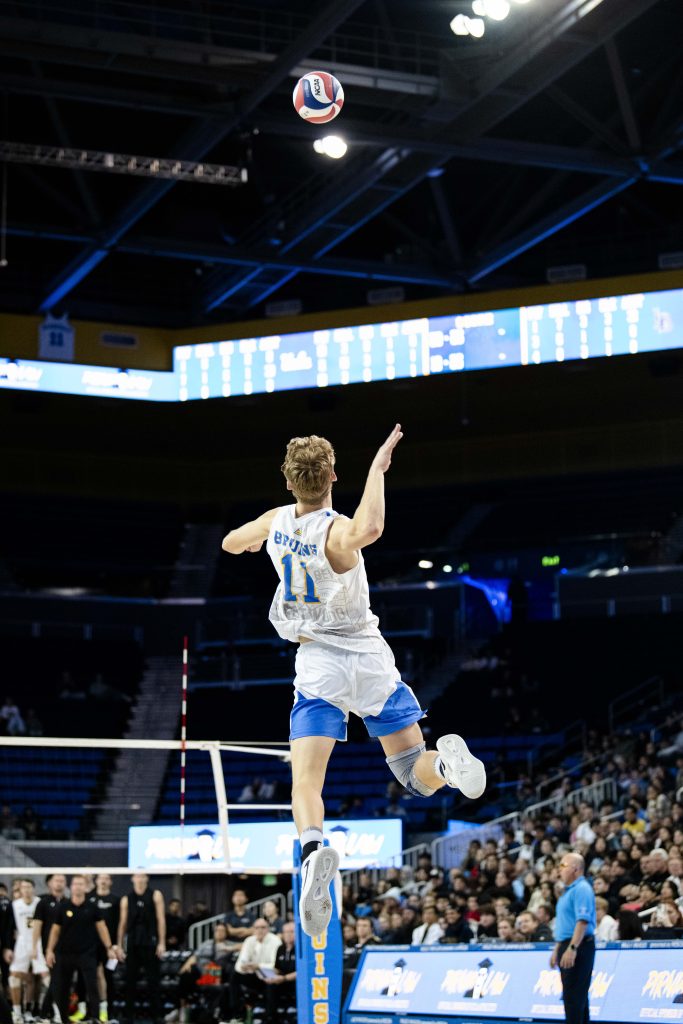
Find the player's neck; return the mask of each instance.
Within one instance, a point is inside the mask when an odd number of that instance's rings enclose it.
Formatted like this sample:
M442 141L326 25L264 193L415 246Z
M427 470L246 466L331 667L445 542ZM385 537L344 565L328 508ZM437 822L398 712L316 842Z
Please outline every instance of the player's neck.
M329 491L320 502L312 504L297 501L295 508L295 514L298 518L311 512L331 507L331 491Z

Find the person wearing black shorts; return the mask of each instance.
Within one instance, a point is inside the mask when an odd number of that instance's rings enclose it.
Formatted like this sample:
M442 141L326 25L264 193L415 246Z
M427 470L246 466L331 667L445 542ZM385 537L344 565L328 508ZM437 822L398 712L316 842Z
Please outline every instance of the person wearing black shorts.
M33 921L33 935L34 955L37 956L39 942L42 946L43 954L46 950L52 925L56 922L58 907L65 895L66 889L66 877L62 874L51 874L46 877L47 892L39 898ZM43 1019L52 1020L54 1015L53 1006L55 999L53 980L51 976L40 1010Z
M98 1017L99 1003L97 984L97 947L101 943L111 958L115 958L117 954L101 912L94 903L86 898L85 879L82 875L74 875L71 881L71 898L60 901L55 921L51 928L45 958L49 967L55 969L54 990L62 1022L68 1021L71 983L74 971L80 971L85 986L88 1018L95 1021Z
M121 948L125 941L126 979L126 1017L129 1022L134 1021L136 986L140 967L145 971L152 1021L159 1021L161 1017L160 961L165 953L166 921L163 896L160 891L150 889L148 875L139 872L132 875L133 889L121 899L120 906L118 941Z
M95 877L95 889L88 895L88 899L97 906L101 913L111 937L118 935L120 897L112 893L112 879L110 874L100 873ZM109 1021L109 1009L113 1002L114 993L113 988L114 971L105 969L108 959L107 952L102 945L98 945L97 975L100 1004L99 1009L99 1018L101 1022Z

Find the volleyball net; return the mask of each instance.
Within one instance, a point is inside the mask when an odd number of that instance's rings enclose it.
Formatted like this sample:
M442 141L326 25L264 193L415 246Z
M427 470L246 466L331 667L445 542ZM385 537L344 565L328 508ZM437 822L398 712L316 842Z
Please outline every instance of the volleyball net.
M103 870L115 876L139 869L152 874L221 874L235 870L265 873L265 868L249 866L243 832L249 822L279 824L280 831L291 832L289 745L194 740L104 739L0 736L0 777L2 781L0 823L0 878Z

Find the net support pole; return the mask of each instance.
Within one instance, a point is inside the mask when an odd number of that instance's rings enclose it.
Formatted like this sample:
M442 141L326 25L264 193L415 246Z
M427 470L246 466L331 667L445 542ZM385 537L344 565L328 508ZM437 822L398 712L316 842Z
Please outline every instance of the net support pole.
M184 846L185 807L186 793L187 715L188 656L188 636L184 636L183 641L181 695L181 741L180 764L180 799L179 814L181 838L181 850Z
M339 873L329 886L332 900L332 917L327 930L320 936L310 937L303 931L299 914L301 855L301 844L295 839L293 853L293 904L294 908L297 1010L297 1024L339 1024L341 1017L341 999L343 964L343 954L341 925L338 908L341 904L341 878Z
M220 748L219 744L212 744L207 747L210 757L217 803L219 827L223 848L223 855L225 866L225 871L229 872L231 868L228 833L228 804Z

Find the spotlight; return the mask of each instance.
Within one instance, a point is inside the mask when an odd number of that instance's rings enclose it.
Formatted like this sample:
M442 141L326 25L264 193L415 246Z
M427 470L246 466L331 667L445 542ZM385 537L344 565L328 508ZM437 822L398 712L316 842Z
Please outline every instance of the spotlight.
M467 18L467 25L469 33L476 38L482 38L485 32L485 23L483 19L479 18Z
M479 17L486 17L486 10L484 0L473 0L472 6L472 10L475 15Z
M322 155L325 155L333 159L340 159L346 154L348 147L347 143L340 136L331 135L314 141L313 145L316 152Z
M500 21L504 20L510 14L510 3L506 0L483 0L483 5L486 15L493 20Z
M424 569L429 569L433 568L433 562L429 560L423 559L418 562L419 568Z
M469 30L467 26L468 19L464 14L460 14L454 17L450 23L450 27L454 34L461 36L465 36L469 35Z
M443 565L442 570L445 573L450 573L454 570L453 569L452 565L449 564Z

